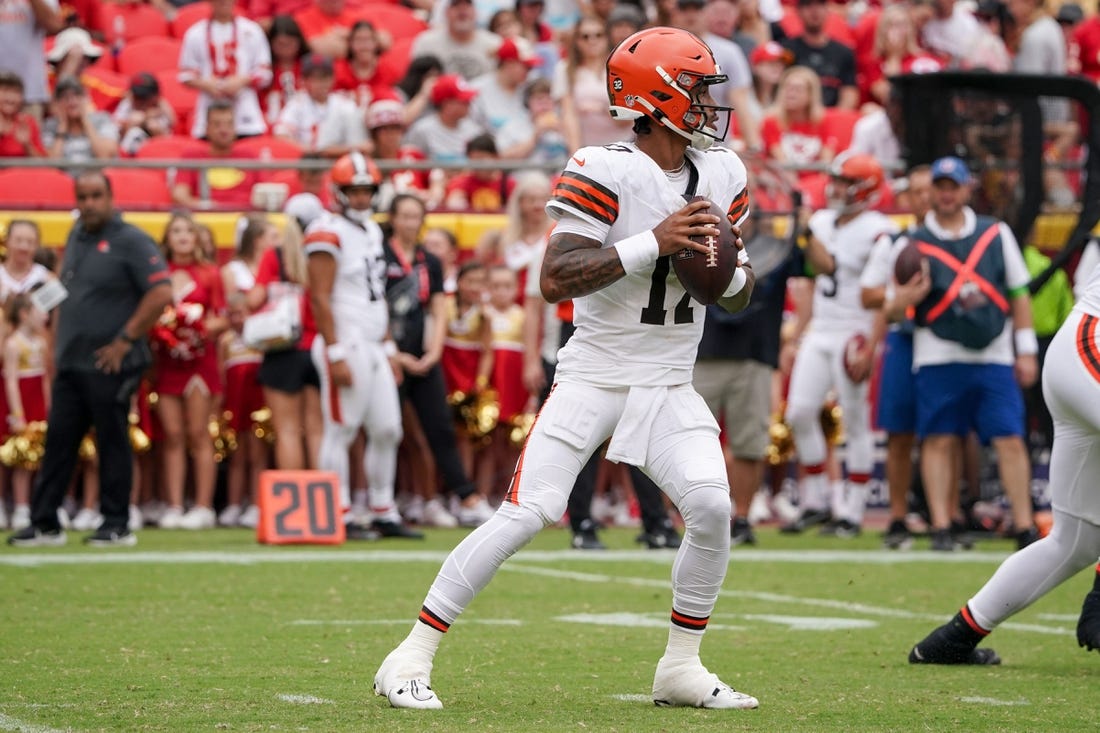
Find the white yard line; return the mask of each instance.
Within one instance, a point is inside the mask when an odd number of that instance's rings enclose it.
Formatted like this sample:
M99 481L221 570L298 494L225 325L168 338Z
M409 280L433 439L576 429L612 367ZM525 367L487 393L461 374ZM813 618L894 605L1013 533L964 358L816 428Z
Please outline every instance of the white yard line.
M294 694L284 694L275 695L277 699L288 703L300 705L331 704L335 704L334 701L310 695Z
M995 706L1026 706L1031 704L1026 699L1013 700L1003 700L994 698L977 696L968 696L964 697L960 697L959 701L965 703L977 704Z
M46 726L41 726L8 716L0 713L0 730L7 731L17 731L20 733L71 733L72 729L68 728L62 730L53 728Z

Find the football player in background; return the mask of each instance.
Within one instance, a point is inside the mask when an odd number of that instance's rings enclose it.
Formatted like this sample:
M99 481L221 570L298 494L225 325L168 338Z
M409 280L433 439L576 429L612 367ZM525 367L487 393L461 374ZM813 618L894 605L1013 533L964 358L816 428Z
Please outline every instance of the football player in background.
M987 583L979 590L949 622L939 627L911 649L909 663L992 665L1002 661L994 650L976 647L994 628L1097 560L1100 555L1100 495L1097 491L1097 478L1100 474L1100 340L1096 331L1100 320L1100 267L1094 270L1070 317L1061 326L1049 348L1042 376L1043 393L1055 424L1049 476L1054 520L1049 536L1031 543L1005 560ZM1091 650L1100 647L1100 565L1093 590L1087 595L1076 632L1079 644Z
M373 687L395 707L430 709L443 707L430 682L434 656L446 631L507 558L562 516L577 475L592 453L610 436L609 459L640 466L670 498L684 517L686 534L673 567L673 595L668 644L656 670L652 698L659 705L717 708L756 708L757 700L724 684L701 664L698 650L728 566L730 497L717 423L691 384L694 359L703 328L704 306L691 300L671 269L669 255L683 249L709 251L689 237L718 235L718 217L708 213L706 200L684 204L686 194L697 193L727 212L736 227L748 214L747 174L743 164L733 151L709 146L724 137L730 109L716 106L708 88L726 80L709 49L698 37L679 29L656 27L631 35L612 52L607 63L611 116L634 121L635 141L578 150L566 166L547 208L557 222L544 257L540 285L547 302L574 299L576 333L560 353L555 385L529 435L504 501L492 519L470 534L446 559L407 638L382 662ZM753 285L750 267L739 266L719 303L733 312L746 307Z
M811 317L806 327L792 370L786 412L804 474L799 484L801 517L782 528L786 532L800 532L813 525L829 521L822 533L854 538L860 531L873 464L873 437L870 426L868 392L875 344L870 341L874 313L862 307L860 277L878 238L898 231L889 218L869 209L877 199L884 180L883 168L871 155L840 156L831 164L828 190L829 207L816 212L809 218L806 259L816 278ZM830 389L835 390L845 419L847 480L828 485L825 471L827 447L819 416Z
M381 182L381 175L372 161L356 151L336 160L330 175L340 213L326 212L307 228L304 250L307 256L311 302L318 332L311 354L320 376L324 427L319 458L320 469L335 472L340 478L341 505L346 515L351 506L348 451L361 426L366 428L368 442L364 457L372 530L383 536L422 538L421 534L405 527L393 499L398 446L402 437L401 412L396 383L399 370L396 345L388 336L388 306L385 297L385 264L382 231L372 219L372 199ZM370 539L370 533L354 524L348 524L349 539Z

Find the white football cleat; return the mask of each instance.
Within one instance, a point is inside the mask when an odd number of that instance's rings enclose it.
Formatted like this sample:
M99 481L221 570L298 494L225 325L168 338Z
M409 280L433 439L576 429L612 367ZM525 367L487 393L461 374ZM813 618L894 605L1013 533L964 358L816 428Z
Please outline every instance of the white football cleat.
M657 666L653 687L653 701L658 706L673 706L715 709L755 709L760 705L756 698L736 691L705 668L697 657L677 662L667 662L663 656Z
M427 710L442 709L442 703L430 686L431 661L423 662L416 659L399 646L386 657L375 676L373 688L376 695L387 697L391 705L396 708L423 709Z

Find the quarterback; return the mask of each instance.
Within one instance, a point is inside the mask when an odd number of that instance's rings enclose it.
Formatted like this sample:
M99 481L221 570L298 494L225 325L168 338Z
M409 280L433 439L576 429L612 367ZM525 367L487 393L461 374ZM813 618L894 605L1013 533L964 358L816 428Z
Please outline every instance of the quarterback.
M435 653L445 633L505 560L562 516L578 473L595 450L610 436L608 458L641 467L676 505L685 520L685 538L673 565L671 614L667 647L656 668L652 696L657 705L715 708L756 708L757 700L726 685L704 667L699 656L701 641L726 572L729 553L729 490L716 421L691 384L693 365L704 322L704 306L689 297L669 266L669 255L685 248L708 252L690 237L717 236L719 217L708 213L709 201L722 208L736 229L748 214L747 169L733 152L709 145L723 138L730 109L716 105L708 88L726 80L707 45L687 30L659 27L636 32L616 47L607 60L610 114L617 119L634 119L635 141L577 150L561 176L547 208L556 222L544 258L539 285L548 302L574 299L576 333L560 354L555 384L530 433L504 501L492 519L470 534L448 557L430 589L412 632L381 664L373 688L395 707L430 709L443 706L429 681ZM754 281L743 252L720 304L733 312L747 305ZM685 194L697 194L706 199L685 205Z

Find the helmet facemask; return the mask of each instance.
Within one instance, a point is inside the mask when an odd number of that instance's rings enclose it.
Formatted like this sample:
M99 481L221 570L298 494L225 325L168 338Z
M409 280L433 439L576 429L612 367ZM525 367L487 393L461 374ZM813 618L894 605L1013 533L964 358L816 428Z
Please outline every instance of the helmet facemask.
M870 207L878 199L878 191L872 190L873 182L865 180L854 179L834 175L829 178L825 191L828 208L836 211L842 215L849 215L858 213Z
M671 89L687 98L691 104L679 121L671 119L658 110L651 110L656 119L664 125L689 140L694 148L705 151L716 141L723 141L729 133L730 117L733 111L731 107L710 103L714 101L709 95L709 86L726 82L729 78L716 66L716 73L704 75L687 72L682 72L674 79L659 65L656 71ZM707 124L713 115L715 123L712 127Z

